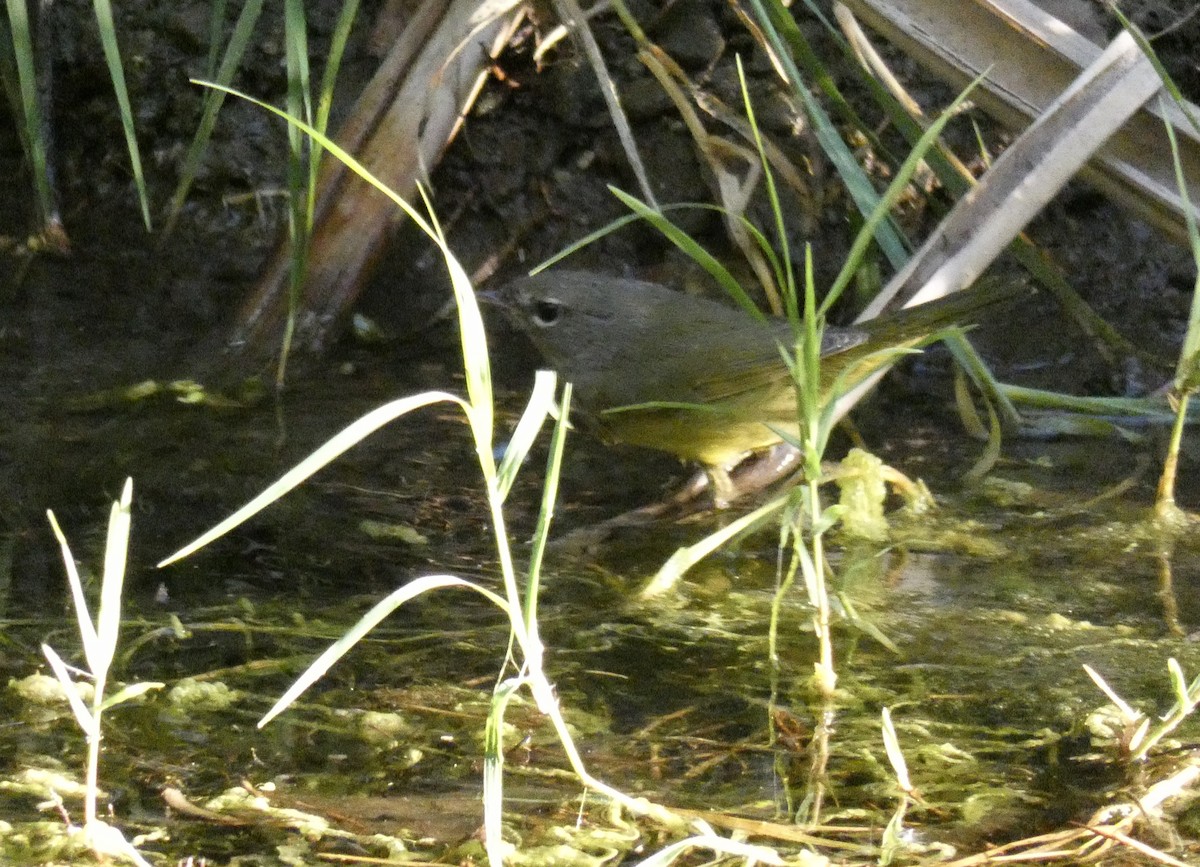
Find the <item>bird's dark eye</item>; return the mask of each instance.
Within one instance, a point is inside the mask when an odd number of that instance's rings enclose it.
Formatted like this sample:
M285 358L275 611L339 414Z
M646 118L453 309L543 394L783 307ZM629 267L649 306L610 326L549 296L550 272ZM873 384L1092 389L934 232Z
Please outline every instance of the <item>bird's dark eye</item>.
M532 313L535 324L542 327L549 327L556 324L562 315L562 303L552 299L544 299L534 302Z

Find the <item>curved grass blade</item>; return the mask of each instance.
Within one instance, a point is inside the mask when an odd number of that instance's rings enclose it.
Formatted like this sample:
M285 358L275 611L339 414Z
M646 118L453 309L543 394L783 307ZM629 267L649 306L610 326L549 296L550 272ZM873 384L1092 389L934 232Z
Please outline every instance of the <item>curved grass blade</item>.
M383 426L413 410L439 402L451 402L470 410L461 398L450 393L433 391L393 401L365 415L349 425L241 508L201 536L158 563L159 569L191 554L227 533L287 493L352 447Z
M662 212L652 208L624 191L610 185L609 190L628 207L649 223L708 272L737 303L758 320L763 321L765 317L728 270L711 254L685 232L665 217Z
M506 613L510 612L508 604L504 598L475 583L450 575L432 575L415 579L392 593L374 606L353 626L318 658L309 667L259 721L257 727L262 728L288 707L313 684L321 678L340 658L389 615L407 601L431 590L443 587L463 587L478 592Z

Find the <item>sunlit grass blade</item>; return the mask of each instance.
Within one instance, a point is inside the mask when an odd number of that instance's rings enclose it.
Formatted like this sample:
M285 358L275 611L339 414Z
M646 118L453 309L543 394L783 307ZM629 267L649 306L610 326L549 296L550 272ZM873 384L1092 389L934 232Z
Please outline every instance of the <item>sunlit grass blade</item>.
M90 657L97 646L97 631L89 615L87 604L83 589L83 585L78 569L67 540L57 521L53 511L47 510L47 517L60 548L76 615L78 628L85 655Z
M666 867L675 863L684 855L694 850L705 850L735 858L741 858L745 864L784 865L784 861L777 851L770 848L722 837L708 829L709 833L688 838L669 845L639 863L636 867Z
M417 596L434 589L446 587L462 587L478 592L506 613L510 610L505 599L475 583L450 575L432 575L415 579L392 593L374 606L353 626L318 658L309 667L259 721L257 725L262 728L289 706L313 684L326 674L336 661L388 616L404 603Z
M506 498L521 466L543 427L546 420L554 409L554 402L557 378L553 372L541 370L536 373L534 385L527 405L511 437L496 471L498 491L502 500Z
M124 686L114 693L106 695L100 706L100 710L106 710L165 687L165 682L142 681Z
M79 696L73 679L66 665L53 648L43 643L41 647L43 653L56 677L63 689L77 723L82 731L90 738L97 729L95 718Z
M471 418L471 429L476 441L477 456L487 478L491 480L495 474L495 463L492 448L494 433L494 396L486 330L470 278L450 248L425 186L419 184L418 189L429 216L429 221L422 220L415 210L358 164L330 140L313 130L306 130L324 144L326 148L355 172L391 197L438 246L449 274L456 305L466 387L468 397L467 410Z
M99 659L88 658L93 672L109 669L115 651L121 622L121 605L131 523L132 479L127 479L119 500L113 503L107 535L100 600L97 615L97 633L98 645L103 656Z
M553 432L543 485L542 498L538 514L529 561L524 604L524 616L526 628L532 643L539 644L537 612L542 563L549 537L558 490L562 461L565 449L572 392L572 384L565 383L563 390L559 415Z
M910 779L906 761L899 743L899 739L888 707L884 707L881 712L881 723L883 740L887 757L896 777L897 783L901 790L907 793L914 789Z
M365 415L349 425L240 509L195 540L158 563L160 568L185 557L219 538L281 497L378 429L411 411L439 402L450 402L466 408L461 398L447 392L427 392L393 401Z
M1089 665L1085 664L1082 667L1091 680L1118 709L1127 722L1135 721L1143 715L1134 709L1119 696L1099 673Z
M523 679L515 678L498 683L493 693L484 734L483 804L484 810L484 844L491 864L501 865L512 847L503 840L503 786L504 750L503 737L504 717L508 705L525 683Z
M639 592L640 598L646 599L660 595L674 587L686 572L706 557L740 535L758 529L774 518L787 503L788 497L785 495L774 499L723 527L694 544L678 549L659 569L653 577Z

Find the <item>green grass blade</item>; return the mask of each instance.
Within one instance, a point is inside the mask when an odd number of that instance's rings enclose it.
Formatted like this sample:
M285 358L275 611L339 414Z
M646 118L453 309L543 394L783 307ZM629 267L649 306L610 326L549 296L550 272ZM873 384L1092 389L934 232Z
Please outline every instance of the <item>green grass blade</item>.
M503 839L503 777L504 759L503 726L505 713L509 703L524 683L524 679L516 678L499 683L494 690L485 729L485 761L483 778L484 832L486 850L490 865L503 865L506 851L511 848Z
M741 57L736 58L737 73L747 119L763 173L763 178L775 224L775 231L779 248L778 257L773 261L782 263L784 272L781 276L776 267L776 280L782 293L787 313L793 322L797 321L795 282L792 268L787 229L775 180L765 150L761 132L757 123Z
M648 222L669 240L705 269L731 297L751 315L760 321L766 318L728 270L711 254L685 232L665 217L662 212L650 207L631 195L610 185L609 190L637 215Z
M89 661L93 674L98 676L109 668L116 649L121 620L121 605L131 524L132 478L127 478L120 499L112 504L107 536L100 599L97 614L97 635L100 657Z
M496 473L493 449L494 429L494 404L487 335L476 297L468 275L450 249L424 185L418 183L418 189L430 218L428 222L417 219L418 224L439 247L448 271L456 304L472 433L475 438L477 457L488 484L493 484ZM385 190L406 212L411 219L417 212L367 174L367 179ZM326 147L341 160L344 152L324 136L320 136ZM357 163L347 164L357 172Z
M48 644L42 644L41 649L51 668L64 691L74 716L82 731L90 737L98 733L95 718L79 696L67 667L59 655Z
M90 661L93 654L97 652L98 639L96 629L91 619L83 589L83 584L74 558L65 535L61 529L52 510L47 510L47 517L60 548L76 615L78 628L85 655Z
M784 495L735 520L694 544L678 549L663 565L642 589L639 594L642 599L657 596L671 589L693 566L740 534L755 530L774 518L787 503L788 497Z
M837 298L854 277L870 243L877 235L877 230L888 220L891 209L904 193L926 154L936 143L943 129L969 95L985 77L986 73L971 82L923 133L915 146L911 149L883 195L868 214L865 224L853 243L842 268L823 302L823 312Z
M538 636L537 604L542 565L554 512L566 439L572 392L571 383L566 383L563 390L559 413L553 433L542 490L542 497L535 529L529 562L526 587L524 619L531 646L541 645Z
M55 210L54 198L48 174L47 144L44 136L41 105L38 98L33 39L25 0L6 0L9 27L17 76L17 83L23 127L23 139L28 150L36 198L43 225L53 217Z
M184 159L180 174L180 179L170 204L164 236L170 235L181 212L183 204L199 169L200 163L211 136L226 93L232 92L227 89L246 49L262 10L264 0L247 0L238 17L216 76L216 83L225 87L216 87L207 95L199 124Z
M310 160L306 158L312 142L295 126L289 124L287 128L288 150L287 188L288 192L288 224L291 264L288 289L288 309L276 375L276 383L281 389L286 379L286 370L306 275L312 229L310 204L314 199L315 193L311 186ZM312 122L306 21L302 0L286 0L284 7L285 56L288 81L286 107L288 115Z
M867 218L875 208L879 198L871 182L837 131L830 118L809 91L781 34L799 34L799 30L787 9L777 0L750 0L760 24L785 70L795 95L799 97L812 124L817 140L837 171L861 214ZM881 221L875 227L874 238L894 269L899 270L908 259L906 244L890 221Z
M148 232L152 228L148 196L128 91L123 69L123 64L117 41L115 24L110 0L92 0L104 54L117 101L136 189L138 194L144 224Z
M223 93L235 95L280 117L316 140L331 154L357 175L390 199L439 247L448 270L457 305L468 397L468 403L463 405L470 418L477 454L489 484L493 482L495 475L495 461L491 448L494 425L493 395L486 335L482 319L468 275L452 252L436 220L428 220L400 196L385 185L343 148L310 125L269 104L222 84L196 81ZM418 189L432 216L433 211L424 188L419 185Z
M227 5L226 0L214 0L209 18L209 48L205 68L205 76L210 79L216 78L220 48L224 40L223 31Z
M332 36L322 77L313 127L323 134L328 131L328 123L336 83L346 45L358 10L359 0L347 0L342 7ZM312 140L309 167L308 219L311 224L315 210L318 171L323 150L319 140Z
M726 209L713 203L677 203L661 206L660 213L666 214L674 210L702 210L715 211L724 217L733 216L747 231L768 261L778 281L782 282L784 271L778 256L767 238L755 225L742 215L730 215ZM532 269L531 274L536 274L560 262L579 250L634 222L644 219L641 213L635 213L617 218L606 225L580 238ZM695 243L688 237L684 251L690 253Z

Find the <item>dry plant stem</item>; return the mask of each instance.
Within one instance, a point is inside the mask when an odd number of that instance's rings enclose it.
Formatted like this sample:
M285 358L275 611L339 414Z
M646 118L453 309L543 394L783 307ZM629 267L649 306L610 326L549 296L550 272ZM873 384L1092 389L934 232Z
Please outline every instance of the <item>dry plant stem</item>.
M960 200L905 268L894 277L859 319L871 319L887 309L931 301L971 284L1064 185L1121 124L1162 86L1156 71L1128 34L1121 34L1097 61L995 162L976 187Z
M1123 33L993 165L975 188L960 200L905 268L897 274L858 319L862 322L896 306L911 306L940 298L972 283L1079 168L1131 114L1161 87L1156 70L1127 33ZM869 391L883 374L882 370L839 400L835 416L842 417Z
M375 176L402 196L411 199L419 181L428 175L461 125L463 116L484 82L490 66L490 52L502 49L520 15L516 0L425 0L381 67L356 102L351 117L337 136ZM374 262L396 220L395 206L355 173L347 172L339 161L327 160L319 175L304 295L301 304L307 313L297 330L296 347L319 350L331 337L361 287L361 276ZM257 285L242 301L232 328L225 338L230 357L270 358L277 352L287 315L292 258L289 245L284 242L268 262Z
M910 115L915 118L923 116L921 108L895 76L869 40L851 11L840 1L834 4L834 15L860 63L874 74Z
M642 160L638 151L628 119L621 105L614 81L609 73L598 44L585 17L576 0L554 0L554 7L563 25L575 32L595 73L611 117L625 152L627 159L640 187L643 199L656 211L659 207ZM616 0L614 6L624 9L620 0Z
M1132 343L1093 311L1043 252L1025 234L1019 234L1008 250L1036 280L1038 284L1049 291L1064 311L1086 334L1096 350L1107 363L1114 366L1118 364L1118 354L1123 357L1135 357L1155 366L1162 366L1167 363ZM864 54L869 60L862 60L865 66L880 79L913 120L920 124L925 125L924 113L888 68L844 3L837 3L835 15L848 39L861 59ZM939 143L938 156L958 177L939 174L940 179L957 195L965 195L977 182L969 168L950 150ZM1005 407L1004 415L1007 421L1017 420ZM970 348L964 339L955 338L965 348Z
M1046 111L1083 68L1093 64L1102 50L1027 0L842 0L863 22L942 78L959 87L988 69L988 79L973 97L988 113L1013 129L1020 129ZM1162 124L1165 117L1179 130L1183 161L1190 185L1200 184L1200 138L1177 107L1148 105L1130 118L1100 152L1085 154L1088 164L1082 175L1106 194L1136 210L1140 216L1182 241L1185 235L1181 221L1185 205L1180 198L1170 154L1163 145Z
M761 178L761 166L756 150L708 133L696 112L693 104L738 133L744 141L753 145L757 143L748 123L720 100L697 85L671 57L649 39L632 18L622 14L623 20L639 47L638 57L656 79L675 106L694 141L701 157L710 169L712 186L724 209L723 216L727 231L750 264L766 294L769 308L776 315L782 315L783 307L771 268L739 219ZM803 205L803 216L806 221L815 221L818 215L811 189L791 162L773 142L762 138L762 147L773 171L783 178ZM740 179L728 168L732 159L747 166Z
M638 57L651 72L675 105L691 135L701 158L710 169L710 186L722 205L722 217L727 231L749 263L765 292L769 308L776 315L782 315L782 305L770 266L738 218L744 215L747 204L761 177L761 167L756 155L751 151L708 133L674 79L684 75L681 69L655 46L647 43L639 51ZM728 167L735 158L745 166L744 176L740 178ZM691 87L691 82L684 77L683 82Z

